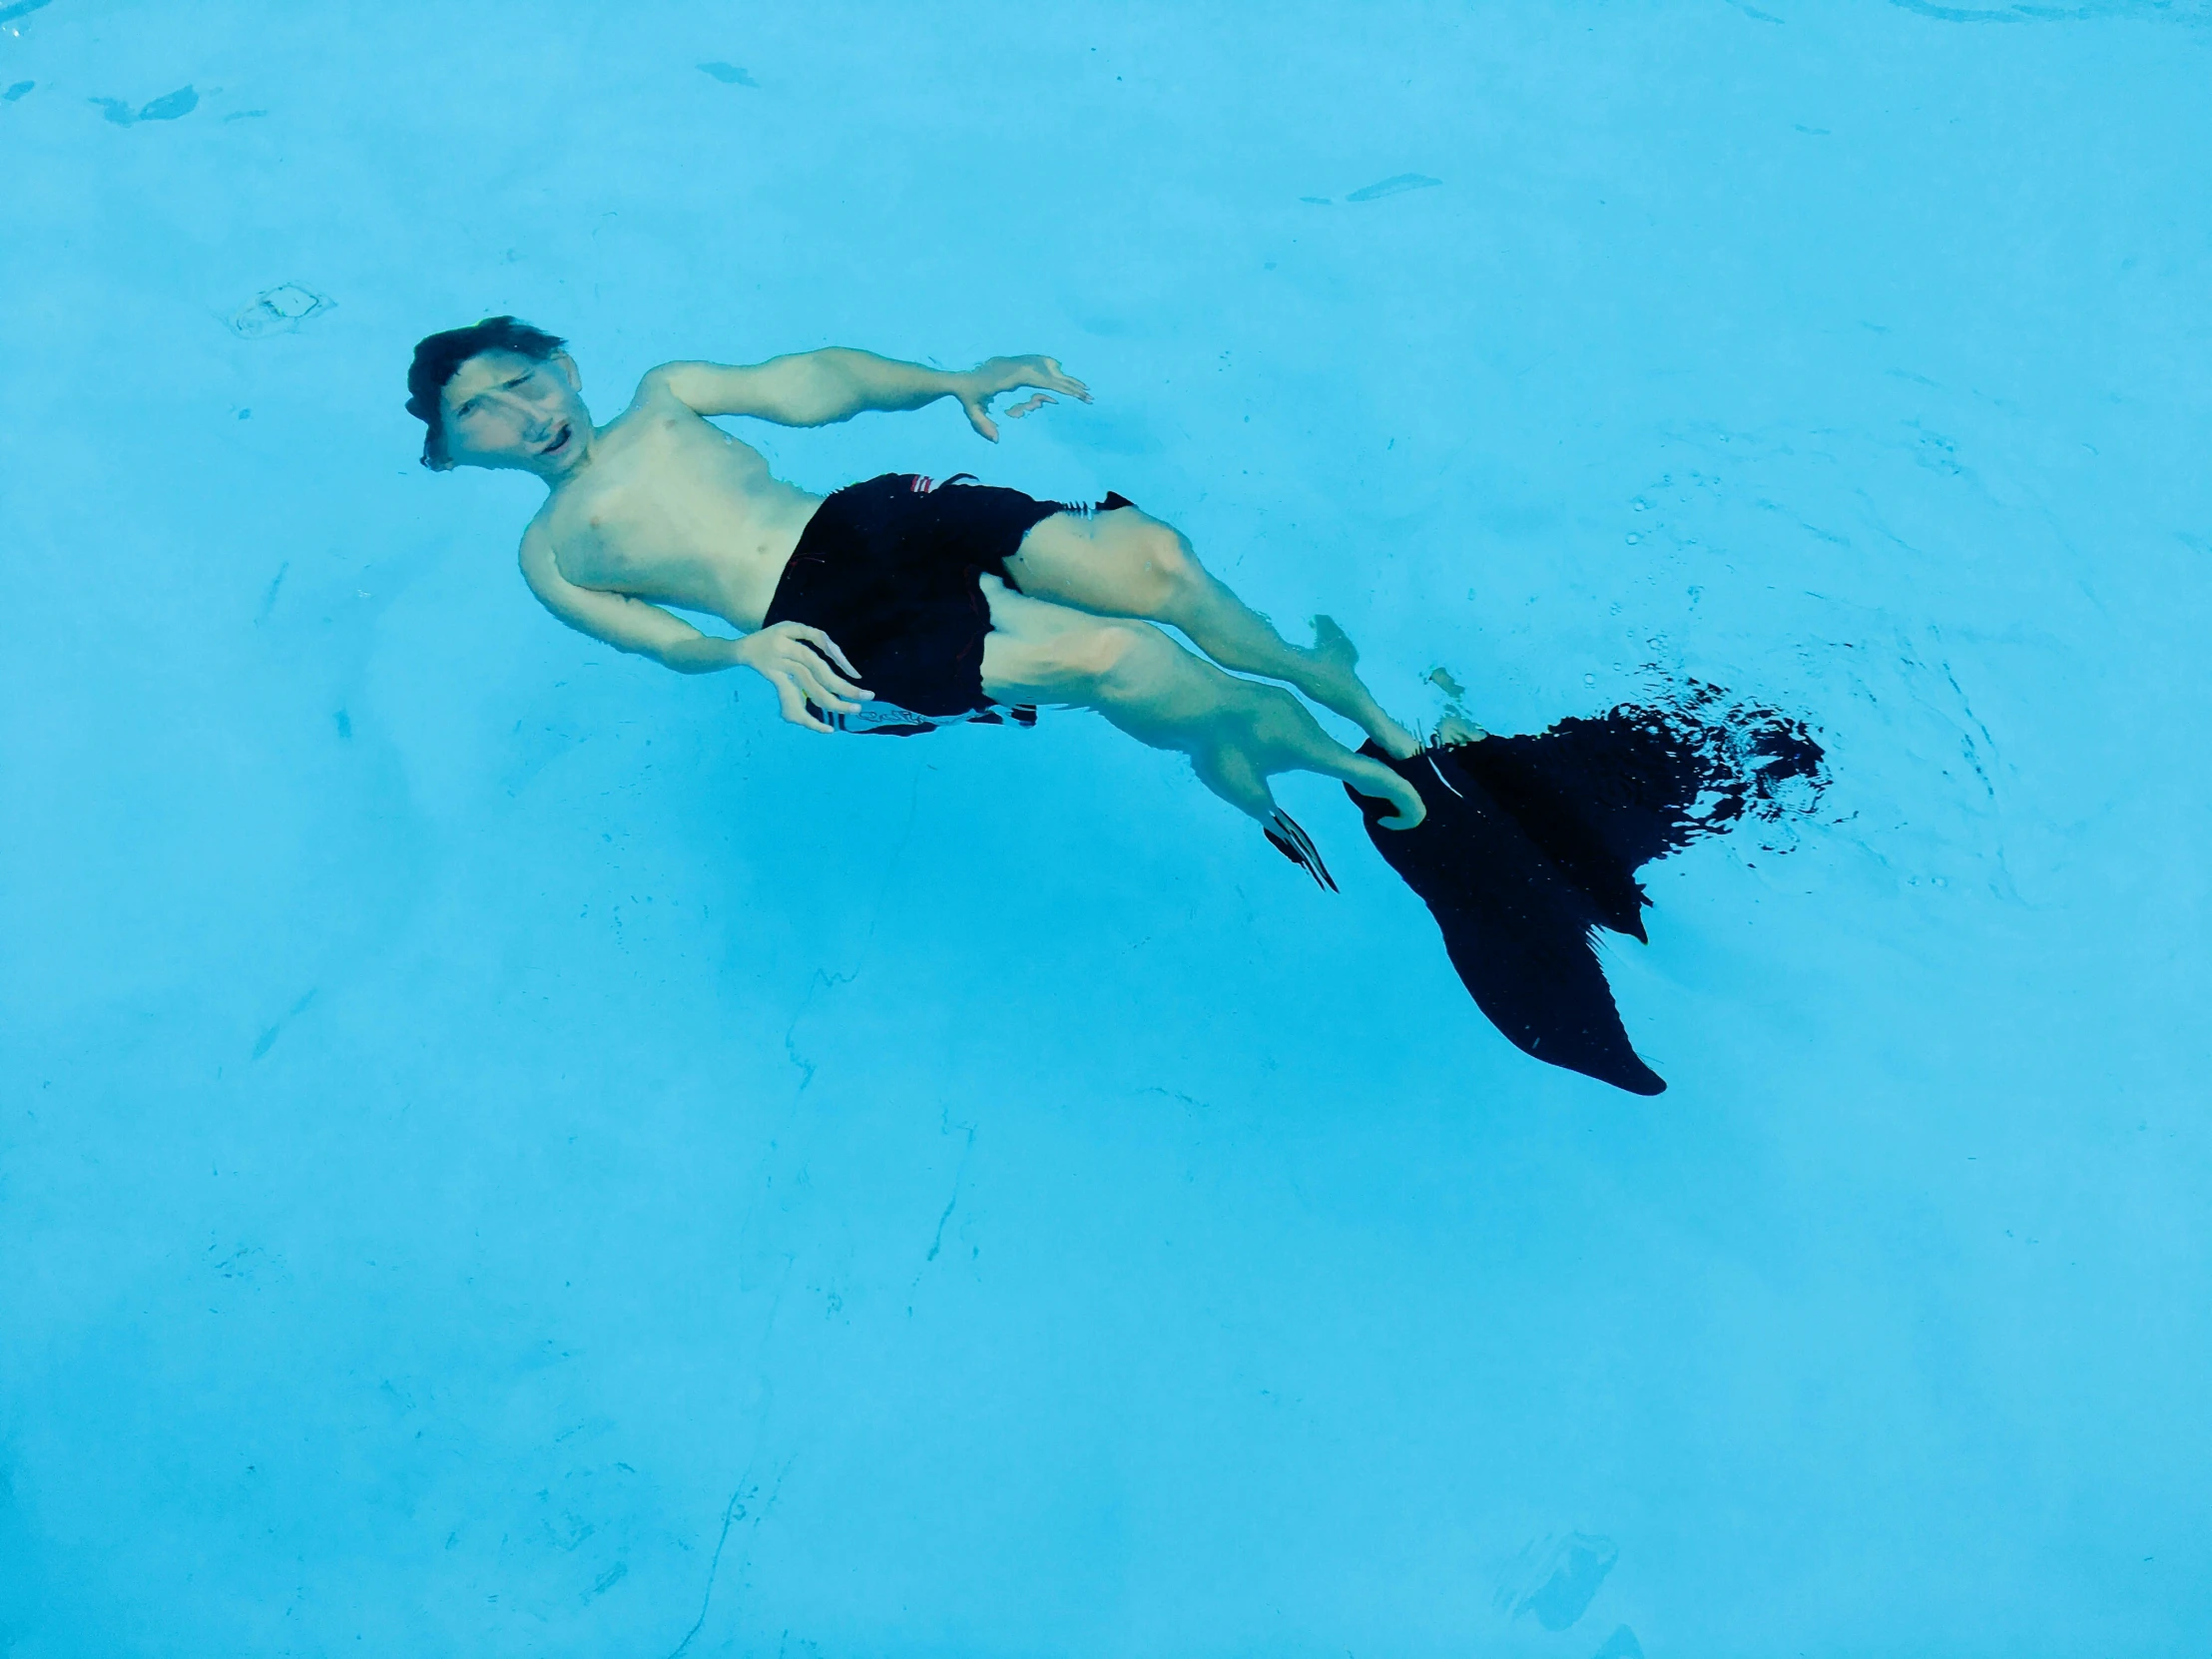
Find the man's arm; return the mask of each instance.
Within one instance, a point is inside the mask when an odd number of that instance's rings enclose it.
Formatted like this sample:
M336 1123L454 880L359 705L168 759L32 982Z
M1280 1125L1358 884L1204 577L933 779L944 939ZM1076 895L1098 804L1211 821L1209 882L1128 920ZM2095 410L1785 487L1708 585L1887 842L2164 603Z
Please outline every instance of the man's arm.
M524 534L520 556L521 570L534 595L564 624L625 652L644 656L682 673L705 673L733 667L741 660L736 653L742 641L709 636L658 606L631 597L578 586L567 581L558 570L549 536L535 523Z
M753 366L731 366L702 362L670 362L648 372L640 385L640 399L661 391L673 396L701 415L747 415L793 426L814 426L841 422L862 411L912 411L945 396L957 397L975 430L995 442L997 432L987 405L998 394L1022 387L1062 392L1088 402L1088 388L1062 372L1054 359L1038 356L991 358L971 371L949 372L838 346L777 357Z
M794 622L784 622L737 640L707 635L661 607L631 597L582 587L567 581L557 568L550 537L534 522L524 534L520 555L521 570L532 591L559 620L577 630L627 653L645 656L681 673L699 674L740 666L753 668L772 683L785 720L825 733L832 729L808 711L808 706L850 715L873 696L846 678L857 672L825 632Z

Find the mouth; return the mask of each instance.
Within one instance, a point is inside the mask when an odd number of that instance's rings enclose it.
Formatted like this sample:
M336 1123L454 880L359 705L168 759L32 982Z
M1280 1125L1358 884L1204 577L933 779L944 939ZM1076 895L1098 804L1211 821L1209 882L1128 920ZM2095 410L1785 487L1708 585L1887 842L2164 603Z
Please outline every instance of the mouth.
M563 452L570 442L573 435L572 427L564 424L552 441L541 448L538 452L545 457Z

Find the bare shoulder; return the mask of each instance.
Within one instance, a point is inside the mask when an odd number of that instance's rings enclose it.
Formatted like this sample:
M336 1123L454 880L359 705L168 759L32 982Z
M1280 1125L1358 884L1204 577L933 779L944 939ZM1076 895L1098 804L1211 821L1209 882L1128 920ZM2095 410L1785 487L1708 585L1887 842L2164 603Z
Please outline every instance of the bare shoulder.
M556 535L553 519L558 497L549 497L524 528L518 548L518 561L526 579L535 590L549 579L560 580L557 558Z
M556 616L570 625L593 631L587 619L590 610L601 598L591 590L572 581L560 565L562 538L554 516L555 501L549 501L524 529L518 551L519 570L532 594Z
M720 467L733 462L748 471L768 465L758 451L701 411L697 387L687 388L684 376L704 370L737 375L748 371L718 369L715 365L673 362L649 370L641 380L632 402L601 434L615 452L631 456L630 466L657 467L670 462L687 465L705 462Z
M694 420L702 419L698 412L677 393L676 385L683 372L696 365L682 362L667 362L649 369L642 375L625 416L640 413L688 416Z
M618 450L627 447L659 448L672 440L683 445L708 437L727 443L731 438L680 395L672 382L671 372L687 365L666 363L644 374L629 405L599 433L602 440L611 440Z

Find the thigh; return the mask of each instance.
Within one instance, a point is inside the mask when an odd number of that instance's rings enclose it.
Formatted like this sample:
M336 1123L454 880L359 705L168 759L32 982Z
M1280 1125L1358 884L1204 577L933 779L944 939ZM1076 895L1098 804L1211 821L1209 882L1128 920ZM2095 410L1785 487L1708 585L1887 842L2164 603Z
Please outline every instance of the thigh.
M1104 621L1066 606L1018 592L987 575L979 580L990 609L991 630L984 638L981 672L984 693L997 703L1083 702L1102 662L1110 655L1115 636L1129 624Z
M1038 522L1025 535L1016 554L1006 560L1008 572L1023 594L1100 616L1145 617L1157 611L1164 587L1188 552L1175 529L1134 507L1122 507L1091 514L1060 512Z

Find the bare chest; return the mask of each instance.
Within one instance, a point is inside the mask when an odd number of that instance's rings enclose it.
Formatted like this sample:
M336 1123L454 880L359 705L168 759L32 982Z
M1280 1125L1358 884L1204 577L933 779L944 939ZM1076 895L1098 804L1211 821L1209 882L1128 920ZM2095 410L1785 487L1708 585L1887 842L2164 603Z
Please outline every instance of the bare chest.
M551 504L547 523L560 573L573 584L724 616L738 626L756 626L797 539L789 497L813 500L774 479L760 454L704 422L652 417L630 430L611 427L595 451L590 473L567 484Z

